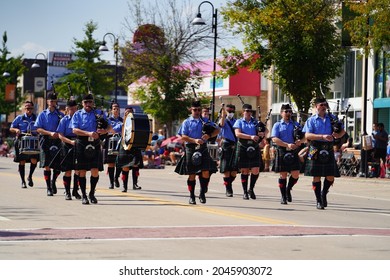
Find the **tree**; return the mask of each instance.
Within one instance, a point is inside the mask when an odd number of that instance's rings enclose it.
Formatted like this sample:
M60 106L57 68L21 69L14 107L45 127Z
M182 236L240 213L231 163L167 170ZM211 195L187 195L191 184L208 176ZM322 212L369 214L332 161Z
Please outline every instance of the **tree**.
M129 4L129 16L126 20L126 26L130 34L134 34L132 39L127 39L125 44L121 49L122 62L126 70L126 83L130 84L143 80L143 86L138 86L133 94L135 99L141 101L144 111L151 114L170 128L172 121L186 117L190 103L194 99L190 85L199 82L199 72L193 64L199 59L199 52L212 44L212 39L209 35L211 27L207 26L199 28L192 27L191 22L196 12L195 7L193 13L189 14L190 1L186 1L180 7L175 0L156 1L151 6L147 7L139 0L132 0Z
M22 59L23 55L15 57L7 57L10 53L7 47L7 43L8 39L7 36L7 32L4 32L2 38L2 46L0 50L1 55L0 58L0 75L2 75L0 81L0 113L8 115L15 110L15 102L5 101L5 90L6 84L13 84L17 85L17 81L18 77L24 73L27 69L23 64ZM24 97L20 93L20 89L16 89L19 94L17 94L16 106L19 106L22 101L24 101ZM6 72L11 75L8 77L2 76Z
M366 56L369 56L372 50L376 52L390 47L390 4L389 0L368 0L366 1L345 1L346 6L353 12L355 16L344 23L344 25L351 38L352 45L363 49Z
M259 71L277 84L296 104L301 111L307 111L310 107L310 103L313 97L319 93L320 84L325 89L340 72L343 61L343 53L340 36L336 31L334 21L337 15L337 7L329 0L277 0L271 1L237 0L229 1L227 7L222 10L225 22L232 31L243 35L244 51L239 51L235 49L223 50L224 59L220 64L225 70L225 74L233 74L237 72L239 67L249 66L250 70Z
M100 42L93 38L93 34L97 29L97 24L90 20L85 26L85 38L80 41L74 38L74 42L75 46L73 50L76 59L68 64L67 68L72 71L70 74L61 78L58 85L56 85L56 91L58 91L60 97L65 98L69 98L71 94L68 89L68 81L72 89L72 93L79 102L83 96L88 92L86 77L90 84L94 95L103 97L106 96L112 87L113 83L113 78L107 73L110 73L108 69L104 67L107 63L100 60L100 51L99 53Z

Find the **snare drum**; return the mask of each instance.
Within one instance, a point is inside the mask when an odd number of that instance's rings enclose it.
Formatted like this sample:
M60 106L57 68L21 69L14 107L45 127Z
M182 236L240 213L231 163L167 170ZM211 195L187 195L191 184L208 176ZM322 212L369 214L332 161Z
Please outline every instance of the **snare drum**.
M20 140L20 153L23 154L29 155L40 154L39 143L38 137L34 136L23 136Z
M108 143L108 149L107 154L110 155L118 155L119 151L119 143L121 138L118 134L114 134L113 136L109 138Z
M218 153L219 145L216 143L207 143L207 147L210 157L215 161L219 160L218 159Z
M123 124L122 133L122 145L125 150L129 150L132 148L137 148L144 149L151 144L152 135L151 126L151 121L146 114L129 113L125 117Z

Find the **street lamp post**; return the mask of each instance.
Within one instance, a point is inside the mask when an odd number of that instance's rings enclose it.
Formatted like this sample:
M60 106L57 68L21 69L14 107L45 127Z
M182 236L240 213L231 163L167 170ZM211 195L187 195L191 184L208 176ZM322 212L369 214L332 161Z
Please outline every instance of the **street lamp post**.
M216 77L216 65L217 43L217 14L218 10L214 8L213 4L208 1L204 1L199 4L198 9L198 13L196 17L192 22L193 25L205 25L205 21L202 19L200 11L202 4L207 3L211 5L212 9L212 16L213 20L212 25L212 30L214 33L214 41L213 60L213 75L212 73L213 78L212 89L212 97L211 116L211 120L214 121L215 103L215 99Z
M103 38L103 41L100 47L99 46L99 51L108 51L108 48L107 48L105 39L106 35L110 35L113 36L114 40L114 46L115 64L115 102L117 102L118 88L118 51L119 45L118 38L112 33L106 33Z
M31 66L31 70L32 69L40 68L40 64L37 63L37 59L39 55L43 56L45 60L46 60L44 66L45 64L44 76L45 80L44 85L45 83L44 90L45 102L44 109L46 105L47 106L47 72L47 59L46 55L42 53L38 53L35 57L34 62ZM34 83L35 85L35 80Z

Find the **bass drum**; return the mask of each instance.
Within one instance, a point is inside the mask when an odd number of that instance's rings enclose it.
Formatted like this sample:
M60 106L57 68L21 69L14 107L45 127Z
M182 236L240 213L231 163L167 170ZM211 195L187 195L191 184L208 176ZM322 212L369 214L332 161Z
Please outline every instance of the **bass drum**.
M146 114L129 113L125 117L123 122L122 135L122 145L125 150L130 150L131 148L135 148L144 149L151 144L152 136L151 125L151 121Z

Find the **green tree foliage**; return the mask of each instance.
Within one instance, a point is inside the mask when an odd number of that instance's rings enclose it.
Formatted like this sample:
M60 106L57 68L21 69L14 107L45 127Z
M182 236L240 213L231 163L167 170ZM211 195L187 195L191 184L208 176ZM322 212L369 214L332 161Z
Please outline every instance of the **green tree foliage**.
M76 59L68 64L67 68L70 70L70 74L61 78L58 85L54 85L56 90L61 98L69 98L71 94L69 93L68 82L69 82L72 92L72 94L79 102L83 96L88 92L86 78L88 79L90 86L95 97L99 96L107 98L109 91L113 89L114 82L109 70L105 68L106 62L101 61L99 49L101 42L93 38L93 34L97 29L97 24L90 20L85 26L85 35L84 39L80 41L74 38L74 47L73 52L75 55Z
M147 7L139 0L132 0L129 4L130 15L126 22L128 31L132 34L133 39L127 39L125 44L121 49L122 62L126 70L126 85L142 81L136 87L137 89L132 93L135 100L141 101L144 111L156 117L161 123L165 123L169 128L172 121L186 117L188 113L188 108L194 97L190 85L199 82L198 76L199 72L193 65L197 58L196 54L211 41L205 33L210 34L210 27L195 28L190 24L196 13L196 8L189 14L189 1L179 6L175 0L156 1L153 6Z
M2 46L0 50L0 76L1 74L0 83L0 113L7 115L14 111L15 102L5 101L5 90L6 84L17 84L18 77L22 75L28 69L22 64L22 59L23 55L15 57L8 57L10 53L7 47L7 34L8 33L4 32L2 38ZM20 87L17 91L17 108L24 101L24 97L20 95L21 90ZM8 77L2 76L6 72L11 75Z
M343 59L343 51L340 46L341 42L340 36L336 31L335 21L337 14L337 7L333 5L332 1L324 0L270 0L266 1L246 0L229 1L227 7L221 10L227 26L236 33L243 34L244 51L239 51L235 49L223 51L224 59L220 64L225 69L227 74L233 74L237 72L239 67L248 66L253 70L259 71L277 84L297 105L300 110L307 111L314 96L318 95L320 84L325 89L340 72Z
M366 55L370 55L370 50L378 51L384 48L390 48L390 0L368 0L366 1L345 1L346 5L356 16L346 22L344 26L348 30L351 37L352 45L362 48Z

